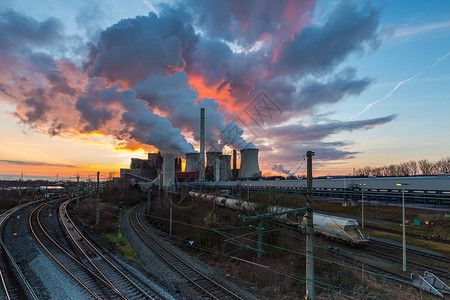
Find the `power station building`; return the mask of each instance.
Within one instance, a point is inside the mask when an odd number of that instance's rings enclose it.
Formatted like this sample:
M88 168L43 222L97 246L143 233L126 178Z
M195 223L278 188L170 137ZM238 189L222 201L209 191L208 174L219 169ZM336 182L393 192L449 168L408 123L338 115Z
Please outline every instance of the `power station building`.
M201 164L200 161L200 153L196 152L186 154L185 170L182 172L182 158L169 154L162 155L159 153L148 153L148 159L131 158L130 169L120 169L121 178L127 176L131 176L147 178L152 181L162 174L160 178L164 186L172 185L176 180L180 182L189 181L199 181ZM221 152L206 152L206 166L204 167L205 177L205 181L217 181L240 180L255 179L261 177L258 159L259 150L254 147L249 149L244 149L240 151L241 156L240 169L237 169L237 158L236 151L233 149L233 155L226 155ZM233 169L231 166L231 160L233 160Z

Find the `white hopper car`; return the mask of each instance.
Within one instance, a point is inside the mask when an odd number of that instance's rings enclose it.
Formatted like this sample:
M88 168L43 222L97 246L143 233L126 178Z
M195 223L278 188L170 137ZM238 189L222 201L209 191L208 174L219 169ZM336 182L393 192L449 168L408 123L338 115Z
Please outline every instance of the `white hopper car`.
M352 245L363 245L368 242L360 231L358 222L354 219L328 215L326 214L314 213L313 218L314 228L314 232L321 235L350 243ZM218 206L221 206L236 210L255 212L256 203L223 197L217 197L213 195L190 192L189 194L191 197L203 199L212 202L214 201ZM275 217L277 221L296 226L304 227L305 221L303 213L299 212L298 213L288 214ZM273 213L292 210L289 208L274 206L268 206L268 213Z
M354 219L328 215L326 214L314 213L313 216L314 232L328 237L333 238L347 242L353 245L362 245L368 242L370 240L365 239L359 228L358 222ZM304 220L302 225L306 224L306 220Z

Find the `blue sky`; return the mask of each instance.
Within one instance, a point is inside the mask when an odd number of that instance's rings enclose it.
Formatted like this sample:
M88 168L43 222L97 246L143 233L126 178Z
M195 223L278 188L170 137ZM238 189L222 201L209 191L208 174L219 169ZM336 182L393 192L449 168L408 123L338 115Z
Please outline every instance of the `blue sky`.
M335 8L342 6L342 1L311 1L310 6L298 8L304 12L305 23L282 19L291 36L283 36L286 31L267 28L272 46L257 38L264 30L242 28L250 21L237 14L233 22L241 26L229 31L218 32L214 18L208 18L208 13L214 12L214 6L204 10L206 2L196 1L190 2L174 1L170 3L179 8L177 19L192 25L195 31L195 37L185 28L184 34L195 41L198 53L229 53L224 65L233 67L225 73L218 59L210 61L194 52L191 58L182 53L185 64L177 66L178 77L158 74L145 74L146 79L120 77L115 79L105 73L82 71L82 62L88 60L87 42L97 45L101 32L109 28L114 29L121 19L147 15L150 10L160 14L166 10L155 1L76 1L40 1L36 2L7 0L0 4L0 12L14 11L18 15L42 22L51 17L61 24L62 43L40 44L35 52L43 53L55 60L63 59L78 67L82 79L104 78L117 86L114 90L122 100L130 96L120 92L128 88L152 106L153 110L148 116L153 117L155 113L170 120L171 134L176 135L178 127L187 141L197 148L195 117L179 119L180 114L164 112L168 101L153 104L145 96L149 86L158 79L182 86L178 96L190 98L194 89L197 94L196 105L210 105L213 118L217 119L217 131L236 117L245 105L240 87L248 80L256 93L262 87L284 110L281 120L276 120L265 128L265 134L251 141L245 131L243 137L260 148L261 169L271 171L273 164L282 164L287 170L307 150L317 151L316 174L348 174L355 168L386 165L403 161L424 159L436 160L450 155L450 84L450 1L387 1L355 2L353 7L341 8L342 12L354 17L362 16L363 26L375 21L376 31L366 34L364 47L349 49L330 64L322 57L323 65L313 64L314 54L307 53L308 59L305 63L320 69L303 69L304 64L296 65L296 57L302 63L302 57L288 49L290 38L296 34L301 47L308 39L303 36L310 29L321 33L320 26L330 21ZM129 140L117 139L117 132L123 132L124 128L107 129L88 118L99 112L97 98L94 112L81 111L81 104L93 103L88 93L85 89L74 101L82 114L75 119L64 123L66 130L52 136L47 135L49 123L30 120L23 102L25 94L13 100L0 93L0 137L6 146L0 150L0 173L17 173L50 174L58 171L69 176L76 172L102 171L109 172L128 165L131 157L145 157L145 152L154 148L144 146L154 140L157 148L171 147L154 136L146 136L136 133L143 125L134 110ZM313 103L308 99L298 102L307 90L312 92L313 82L329 85L328 98L336 94L331 83L337 83L339 78L354 86L333 102ZM5 56L0 67L0 75L11 71L35 80L40 74L34 68L13 63ZM259 76L269 64L262 55L261 45L270 55L280 49L281 58L290 57L290 61L278 58L278 64L270 65L270 77ZM210 91L216 91L221 82L230 89L231 100L221 99L223 94L215 96L215 102L201 102L204 96L212 97ZM138 151L116 150L121 142L127 144L124 148ZM90 66L101 66L101 62L92 60ZM4 85L10 84L5 77L0 77ZM238 70L241 64L248 66L246 70ZM296 90L292 94L286 94L293 86ZM308 20L308 12L313 11L314 16ZM18 34L10 36L19 43ZM78 118L85 118L82 128ZM24 60L16 55L17 63ZM324 49L316 47L318 54ZM366 16L373 13L373 20ZM377 40L379 45L370 47ZM121 113L126 106L122 102ZM303 130L297 134L299 125ZM350 38L342 35L341 40ZM232 50L226 48L233 44Z

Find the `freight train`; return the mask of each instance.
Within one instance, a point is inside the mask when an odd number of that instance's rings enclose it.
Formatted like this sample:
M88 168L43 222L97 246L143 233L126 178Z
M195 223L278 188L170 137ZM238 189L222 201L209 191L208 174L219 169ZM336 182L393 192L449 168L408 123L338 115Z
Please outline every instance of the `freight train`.
M314 213L313 218L314 232L326 237L346 242L352 245L365 245L369 240L365 238L359 229L359 225L357 221L353 219L330 215L326 214ZM189 192L189 195L194 198L197 198L212 202L219 206L226 207L235 210L239 210L254 213L256 212L257 204L252 202L206 194L195 192ZM305 217L301 211L296 213L290 213L274 217L275 220L286 224L304 228L306 223ZM266 209L268 213L288 212L292 209L276 206L270 206Z

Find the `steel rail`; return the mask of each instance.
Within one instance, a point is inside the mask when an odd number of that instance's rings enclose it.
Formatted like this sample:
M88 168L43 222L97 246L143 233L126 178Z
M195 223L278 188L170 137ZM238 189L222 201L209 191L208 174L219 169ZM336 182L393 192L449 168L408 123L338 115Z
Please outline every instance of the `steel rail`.
M213 299L220 299L209 291L199 284L188 275L170 261L167 256L171 256L178 262L187 267L189 271L193 272L210 283L215 287L224 292L235 299L244 299L237 295L220 284L213 280L207 277L207 276L190 265L183 259L177 255L156 239L153 235L148 232L142 224L138 217L139 213L135 210L140 210L142 206L139 208L135 208L131 211L129 215L130 223L135 231L146 245L165 262L195 286L207 295ZM141 234L140 229L153 242L160 247L167 253L163 254L159 251ZM133 220L133 216L134 216L136 220Z
M36 295L28 281L19 267L15 261L13 257L0 237L0 244L6 253L8 257L11 262L27 288L33 299L38 299L37 295ZM24 203L18 206L11 208L0 215L0 227L9 219L11 215L23 208L31 204L33 202L27 202L29 203ZM8 300L12 298L11 297L6 283L6 279L3 274L0 267L0 275L2 283L3 288L5 292L5 295Z
M422 251L409 248L406 249L407 254L414 255L431 259L436 261L446 263L444 264L450 265L450 259L447 258L442 256L436 255ZM400 246L393 244L380 241L371 240L369 244L376 245L391 249L392 250L401 250L403 246Z
M86 258L101 275L103 277L112 285L115 286L113 284L101 270L97 266L94 262L89 256L86 252L76 240L72 233L70 231L65 221L64 216L66 216L71 225L78 233L83 239L91 248L93 250L118 273L142 293L146 297L150 299L155 299L150 295L137 284L130 278L125 274L111 261L89 241L75 224L68 213L67 206L69 202L73 201L73 199L65 202L60 206L60 217L67 232L71 238L73 242ZM117 287L114 287L122 297L127 298Z
M35 213L36 215L37 222L41 230L50 240L54 244L73 260L83 267L89 272L91 272L93 276L99 277L88 269L79 261L69 253L52 238L48 234L43 228L41 223L39 219L41 210L49 203L44 203L34 209L30 215L29 220L29 225L33 235L38 242L41 246L53 259L59 266L63 269L73 278L90 294L96 299L101 300L100 296L89 288L59 260L52 254L50 250L45 246L43 242L38 236L32 223L32 218Z

